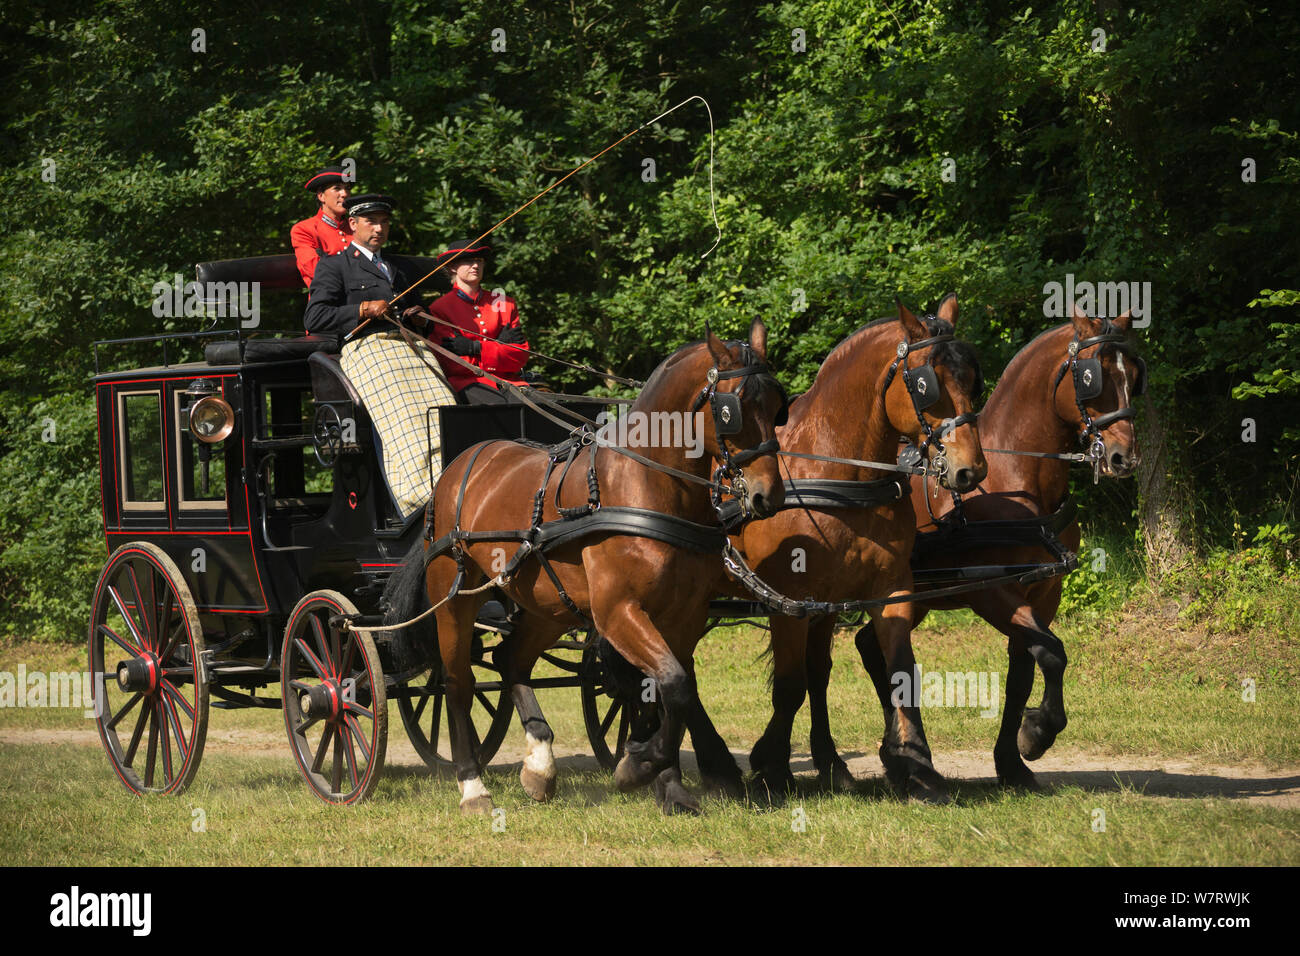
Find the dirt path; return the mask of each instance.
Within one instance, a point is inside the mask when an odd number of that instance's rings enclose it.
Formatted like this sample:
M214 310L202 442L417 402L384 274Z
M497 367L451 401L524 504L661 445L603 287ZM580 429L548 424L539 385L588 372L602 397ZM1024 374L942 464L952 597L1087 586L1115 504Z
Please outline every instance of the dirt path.
M1244 800L1253 804L1300 809L1300 765L1271 769L1252 763L1229 765L1191 756L1145 755L1113 755L1057 747L1031 766L1042 786L1075 786L1101 791L1133 787L1151 797L1172 798L1213 797ZM204 754L231 754L288 758L288 746L283 735L265 731L209 729ZM946 751L935 755L936 769L948 778L974 783L996 782L991 753L976 751ZM64 744L100 747L98 736L94 730L28 729L0 729L0 746ZM424 764L401 731L389 735L386 765L419 768ZM874 754L850 753L843 754L854 776L864 782L883 776L878 758ZM563 769L593 770L599 767L588 750L556 746L556 756ZM507 741L492 763L502 769L523 761L523 751ZM814 766L808 753L794 753L791 767L796 774L811 774ZM683 750L683 768L695 772L694 753ZM743 771L748 769L745 754L735 754Z

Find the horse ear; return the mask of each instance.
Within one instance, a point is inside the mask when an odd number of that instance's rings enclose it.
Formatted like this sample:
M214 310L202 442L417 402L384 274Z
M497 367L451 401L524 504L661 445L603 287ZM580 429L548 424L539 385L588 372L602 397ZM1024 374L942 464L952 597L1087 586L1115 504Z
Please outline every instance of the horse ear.
M949 293L941 302L936 313L937 317L946 321L955 328L957 324L959 308L957 298L955 293Z
M724 342L713 333L706 319L706 344L716 366L722 367L732 360Z
M749 336L749 344L754 353L763 361L767 361L767 330L765 325L759 317L755 317L751 325Z
M899 315L899 321L909 339L918 340L929 337L929 332L916 316L903 305L900 299L896 298L896 303Z
M1093 336L1095 323L1093 319L1089 318L1079 307L1077 303L1072 303L1071 320L1078 337L1085 338Z
M1113 320L1114 325L1124 332L1128 332L1131 324L1132 318L1131 310L1128 310Z

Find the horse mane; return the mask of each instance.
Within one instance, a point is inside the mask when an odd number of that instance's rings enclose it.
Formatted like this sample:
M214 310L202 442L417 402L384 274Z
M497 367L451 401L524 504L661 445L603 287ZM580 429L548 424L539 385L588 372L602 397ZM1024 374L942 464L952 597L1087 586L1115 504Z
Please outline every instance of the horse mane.
M984 379L975 349L963 340L955 339L933 347L928 360L933 365L946 365L956 377L966 370L973 372L972 401L978 401L984 391ZM888 325L898 325L897 316L881 318L863 325L843 339L828 355L823 364L823 368L834 360L838 362L847 359L868 337L862 333ZM929 315L922 315L916 317L926 328L929 337L955 334L954 326L945 320Z

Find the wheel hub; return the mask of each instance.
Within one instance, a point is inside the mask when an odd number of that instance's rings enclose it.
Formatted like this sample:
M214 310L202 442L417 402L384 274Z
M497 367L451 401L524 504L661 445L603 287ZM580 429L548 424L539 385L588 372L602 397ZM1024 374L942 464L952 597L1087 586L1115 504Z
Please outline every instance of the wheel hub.
M122 691L151 693L157 690L160 672L159 662L155 655L148 653L119 663L117 667L117 681Z
M330 681L313 686L300 696L300 705L302 712L305 716L318 716L328 720L334 718L339 711L340 695L336 682Z

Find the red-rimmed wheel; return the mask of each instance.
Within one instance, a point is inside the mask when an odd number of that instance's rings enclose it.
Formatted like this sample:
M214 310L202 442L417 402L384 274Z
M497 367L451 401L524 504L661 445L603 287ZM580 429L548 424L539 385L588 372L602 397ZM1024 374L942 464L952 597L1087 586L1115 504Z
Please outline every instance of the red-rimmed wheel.
M365 799L375 789L384 762L387 728L387 711L385 685L378 654L369 634L344 628L344 619L359 612L345 596L331 590L311 591L294 607L287 624L281 659L281 686L285 725L299 771L317 796L328 803L351 804Z
M192 781L202 757L208 716L208 688L203 663L204 644L196 607L176 564L157 545L133 541L114 550L97 582L93 598L88 647L96 725L117 777L132 793L180 794Z

